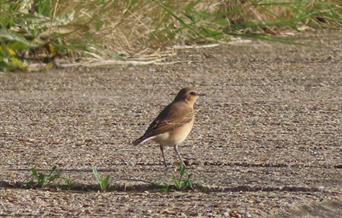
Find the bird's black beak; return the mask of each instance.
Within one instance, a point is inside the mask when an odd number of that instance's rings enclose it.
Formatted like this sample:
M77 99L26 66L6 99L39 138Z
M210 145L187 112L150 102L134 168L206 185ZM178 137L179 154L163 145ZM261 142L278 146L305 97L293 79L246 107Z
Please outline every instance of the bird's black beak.
M202 93L197 93L197 96L206 96L206 94Z

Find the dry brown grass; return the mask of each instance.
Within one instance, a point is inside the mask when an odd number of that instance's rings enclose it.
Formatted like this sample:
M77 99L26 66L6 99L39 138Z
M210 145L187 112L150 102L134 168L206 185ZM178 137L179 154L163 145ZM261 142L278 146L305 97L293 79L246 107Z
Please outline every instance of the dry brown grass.
M83 25L87 26L87 35L91 36L92 40L100 41L103 46L102 55L119 54L126 56L138 56L143 53L152 53L164 47L175 43L182 44L188 44L227 38L228 35L221 34L225 31L250 32L262 32L266 29L275 28L294 28L299 25L317 25L318 21L313 19L309 12L315 12L319 16L318 11L323 14L323 9L318 9L321 5L326 6L325 10L329 10L326 2L334 3L337 10L341 11L341 5L335 1L319 1L315 0L301 1L288 1L284 3L278 3L264 0L265 4L260 1L238 0L227 1L221 0L210 1L208 0L203 0L196 3L193 1L188 1L181 3L174 1L150 1L136 0L134 1L108 1L102 4L96 4L96 1L88 1L87 3L75 1L58 1L57 14L61 14L72 9L76 11L74 16L78 18L77 23L87 22ZM211 37L210 33L206 33L207 30L217 33L218 37ZM332 24L328 18L324 18L324 22L328 22ZM339 22L334 21L334 25ZM84 38L84 33L80 34Z
M37 51L36 47L40 47L39 51L44 51L47 43L51 49L45 52L49 58L59 55L63 56L74 51L92 56L96 58L123 60L149 55L159 56L159 50L165 50L166 46L197 44L229 40L233 36L238 35L243 37L268 38L257 34L266 34L277 35L284 30L296 31L298 27L304 26L342 28L342 3L338 0L290 0L286 1L274 0L201 0L197 1L155 0L136 0L122 1L100 0L78 1L56 0L39 0L31 4L15 3L8 1L7 5L20 5L18 9L13 11L20 20L11 19L12 14L0 15L0 21L10 19L5 26L10 26L9 31L25 35L35 45L26 46L29 54L33 54L32 47ZM15 61L17 66L21 65L25 68L24 63L20 63L20 58L12 57L11 47L3 49L4 56ZM33 21L24 20L26 15L36 23L23 31L22 27ZM7 14L6 10L0 9L1 14ZM41 21L42 16L46 21Z

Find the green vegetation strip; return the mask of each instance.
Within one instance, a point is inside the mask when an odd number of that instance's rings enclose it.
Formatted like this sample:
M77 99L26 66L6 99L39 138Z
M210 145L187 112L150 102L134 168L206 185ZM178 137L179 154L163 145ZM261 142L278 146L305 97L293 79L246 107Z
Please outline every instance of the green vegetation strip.
M78 183L67 177L63 177L61 172L57 168L56 166L52 167L51 170L45 171L40 171L35 168L31 168L31 178L26 182L12 182L0 181L0 187L7 188L36 189L67 191L79 191L83 192L96 191L108 192L109 191L140 192L148 191L153 192L162 192L166 193L176 191L197 191L205 193L216 192L257 192L261 191L266 192L316 192L333 193L318 187L285 186L272 187L254 186L243 185L232 187L224 187L206 186L192 180L192 175L189 173L184 165L180 164L177 170L177 176L173 176L173 183L152 182L136 179L127 179L122 181L134 182L139 183L130 185L122 184L112 184L112 177L108 175L104 176L99 173L96 168L93 168L93 174L98 184L84 184ZM56 179L62 179L65 183L56 183Z
M82 1L52 0L2 0L0 4L0 71L38 71L47 70L54 66L56 59L64 59L74 62L81 58L111 59L123 61L129 58L153 54L175 44L197 44L228 41L234 36L244 37L267 40L275 40L283 31L313 28L329 28L340 29L342 25L342 1L338 0L233 0L213 0L174 1L168 0L140 0L118 1L104 0Z

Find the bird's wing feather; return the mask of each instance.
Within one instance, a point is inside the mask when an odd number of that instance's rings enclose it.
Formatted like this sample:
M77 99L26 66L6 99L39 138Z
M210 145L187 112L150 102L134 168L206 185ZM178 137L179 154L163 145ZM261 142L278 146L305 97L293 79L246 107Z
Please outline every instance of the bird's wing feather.
M150 125L143 137L146 138L161 134L172 130L183 125L192 121L193 117L193 109L186 104L182 102L178 102L180 103L174 103L167 106Z

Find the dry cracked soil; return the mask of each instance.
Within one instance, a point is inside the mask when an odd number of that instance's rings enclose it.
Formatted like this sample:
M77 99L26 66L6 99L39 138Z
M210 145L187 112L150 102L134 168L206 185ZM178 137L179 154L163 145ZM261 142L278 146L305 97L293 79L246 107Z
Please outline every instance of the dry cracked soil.
M298 35L300 44L285 44L257 41L216 46L212 48L178 49L176 55L168 59L173 64L140 66L118 65L102 68L86 68L82 67L59 69L44 73L0 73L0 216L34 216L173 217L177 216L216 217L342 217L342 31L321 31ZM192 180L205 188L191 190L163 192L153 183L173 184L176 173L177 159L171 146L165 150L169 168L165 170L161 160L159 146L149 143L139 146L131 146L131 141L140 136L160 110L173 99L175 94L181 87L192 86L207 96L200 98L196 105L196 122L192 133L180 147L180 151L188 163L187 171L192 174ZM24 185L31 179L31 168L35 167L41 172L46 173L55 165L63 175L44 188L28 188ZM100 192L92 172L94 166L103 175L109 175L113 178L109 191ZM64 187L67 177L72 183Z

